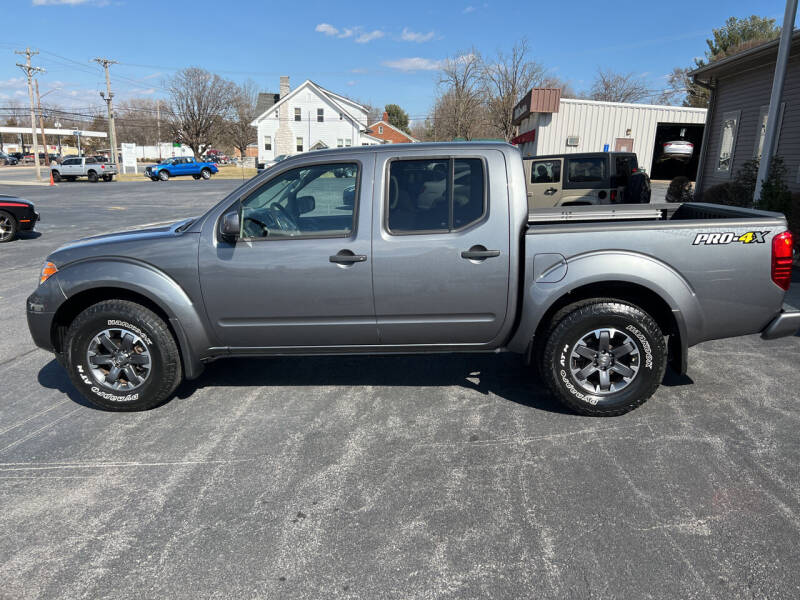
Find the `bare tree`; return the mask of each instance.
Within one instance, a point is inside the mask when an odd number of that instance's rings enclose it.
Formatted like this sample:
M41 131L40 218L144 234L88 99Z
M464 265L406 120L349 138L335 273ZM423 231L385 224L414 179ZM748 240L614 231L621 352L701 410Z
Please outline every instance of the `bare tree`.
M226 118L231 114L231 106L235 87L233 83L198 67L189 67L178 72L164 84L169 91L171 102L169 109L169 126L175 139L188 146L198 157L207 149L224 136Z
M637 76L632 73L625 74L615 72L609 69L599 69L589 95L591 99L596 100L614 102L638 102L649 97L650 93L643 78Z
M243 84L235 87L233 91L231 116L227 123L227 137L230 145L239 150L243 159L246 155L247 146L257 140L257 131L251 124L257 116L256 111L258 96L258 90L256 85L252 80L248 80Z
M483 67L481 57L473 48L470 52L445 60L439 77L439 94L434 111L434 128L436 139L449 139L461 137L467 140L473 139L485 126L484 88L482 78Z
M155 145L158 141L158 103L163 101L149 98L133 98L116 104L116 113L115 120L117 132L117 136L121 141L135 143L139 145Z
M486 112L489 126L509 142L514 136L517 128L513 123L513 108L522 96L532 87L539 87L545 80L545 68L540 64L531 60L528 55L528 41L523 38L514 45L510 54L507 55L499 51L494 62L483 64L481 74L486 100Z

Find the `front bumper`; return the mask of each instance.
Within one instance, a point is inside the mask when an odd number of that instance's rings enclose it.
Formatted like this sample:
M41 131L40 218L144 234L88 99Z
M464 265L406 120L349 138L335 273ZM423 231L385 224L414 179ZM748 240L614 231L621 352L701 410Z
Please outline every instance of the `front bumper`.
M40 215L33 211L28 215L26 217L19 220L19 229L22 231L30 231L34 229L36 223L40 221Z
M762 338L768 340L794 335L800 332L800 311L783 311L773 319L761 333Z

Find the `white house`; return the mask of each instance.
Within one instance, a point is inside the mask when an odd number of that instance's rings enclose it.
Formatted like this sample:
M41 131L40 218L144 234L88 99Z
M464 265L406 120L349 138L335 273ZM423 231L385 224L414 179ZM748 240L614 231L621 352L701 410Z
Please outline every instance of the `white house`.
M257 128L259 163L281 155L290 155L311 150L330 148L380 144L382 140L366 135L368 112L365 107L345 97L325 89L308 79L295 89L290 91L289 76L281 76L280 81L280 95L264 94L260 104L263 111L251 124Z

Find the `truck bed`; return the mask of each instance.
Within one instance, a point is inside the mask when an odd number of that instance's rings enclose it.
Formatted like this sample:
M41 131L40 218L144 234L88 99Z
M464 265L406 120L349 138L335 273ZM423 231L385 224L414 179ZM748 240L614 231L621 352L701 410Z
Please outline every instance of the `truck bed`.
M644 204L595 205L544 208L531 211L528 216L528 224L552 224L572 222L642 221L675 221L698 220L776 218L774 213L752 209L704 203L652 203Z

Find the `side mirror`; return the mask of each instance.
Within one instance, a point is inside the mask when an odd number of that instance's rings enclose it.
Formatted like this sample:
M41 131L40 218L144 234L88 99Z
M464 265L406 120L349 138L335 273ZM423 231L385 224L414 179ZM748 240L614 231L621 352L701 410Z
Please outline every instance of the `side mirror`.
M225 239L232 241L239 237L241 229L241 223L239 210L225 213L219 223L219 234Z
M300 215L305 214L311 212L315 209L315 198L312 196L300 196L295 199L295 205L297 210L297 214Z

